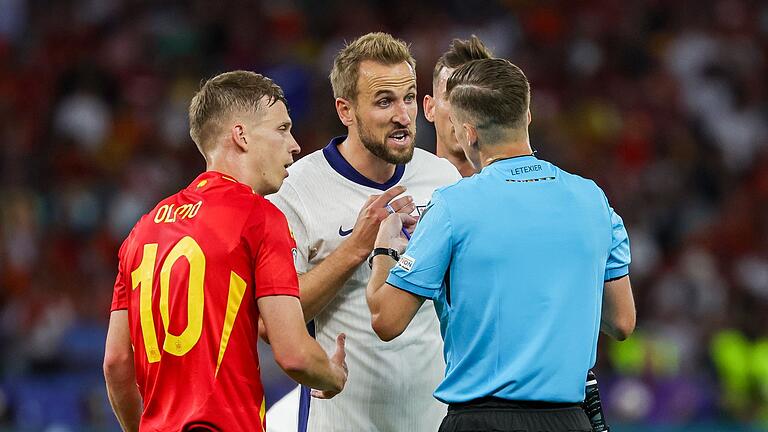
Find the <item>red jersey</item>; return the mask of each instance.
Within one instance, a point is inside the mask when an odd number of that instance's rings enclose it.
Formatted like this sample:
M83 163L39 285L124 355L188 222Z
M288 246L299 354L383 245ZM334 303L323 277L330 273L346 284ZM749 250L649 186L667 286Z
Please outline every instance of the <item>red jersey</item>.
M246 186L225 175L206 171L184 190L162 201L138 222L120 249L118 274L115 284L111 310L127 309L138 386L144 403L140 429L144 431L179 431L195 424L212 427L219 431L265 431L265 402L260 376L257 349L259 312L256 301L258 297L274 295L299 296L298 282L292 255L295 245L284 215L273 205Z

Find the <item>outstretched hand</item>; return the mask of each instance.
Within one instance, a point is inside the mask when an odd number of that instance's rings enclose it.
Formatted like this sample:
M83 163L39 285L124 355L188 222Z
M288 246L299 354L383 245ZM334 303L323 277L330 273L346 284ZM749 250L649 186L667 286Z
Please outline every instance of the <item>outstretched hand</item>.
M346 383L348 375L348 368L345 359L346 356L345 347L346 334L342 333L337 336L336 343L337 347L336 351L330 359L330 361L337 373L341 383L340 389L337 391L323 391L314 389L310 391L311 396L320 399L331 399L342 391Z

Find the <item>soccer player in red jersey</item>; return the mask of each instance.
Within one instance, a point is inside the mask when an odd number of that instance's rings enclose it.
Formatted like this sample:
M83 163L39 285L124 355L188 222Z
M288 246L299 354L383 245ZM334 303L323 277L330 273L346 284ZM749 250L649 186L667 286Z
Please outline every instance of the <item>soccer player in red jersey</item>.
M208 169L182 191L162 201L138 222L120 249L104 363L104 370L110 402L124 431L265 431L265 405L257 352L259 317L263 322L278 365L296 381L315 389L315 397L331 398L343 389L347 376L343 334L337 337L336 353L330 358L307 332L299 300L298 280L293 261L296 246L283 214L261 196L276 192L287 175L287 169L300 149L291 134L291 124L282 90L268 78L251 72L239 71L224 73L205 82L190 104L190 134L205 158Z

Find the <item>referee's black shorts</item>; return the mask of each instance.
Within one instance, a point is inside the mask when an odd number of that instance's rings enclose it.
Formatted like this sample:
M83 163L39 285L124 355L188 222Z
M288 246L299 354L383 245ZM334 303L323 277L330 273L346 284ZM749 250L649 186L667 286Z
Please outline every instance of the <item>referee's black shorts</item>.
M497 398L489 397L474 400L469 402L449 405L448 412L440 427L439 432L574 432L591 432L592 428L588 419L579 404L571 404L525 401L510 401Z

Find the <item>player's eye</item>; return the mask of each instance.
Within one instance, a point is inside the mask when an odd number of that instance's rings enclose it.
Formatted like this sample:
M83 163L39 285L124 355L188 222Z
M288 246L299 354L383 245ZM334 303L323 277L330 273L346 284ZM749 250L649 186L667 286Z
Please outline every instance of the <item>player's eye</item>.
M386 98L382 98L384 99L380 99L377 101L377 105L381 107L388 107L391 103L390 99Z
M416 95L413 93L409 93L409 94L405 96L404 100L406 101L404 102L410 103L416 100Z

